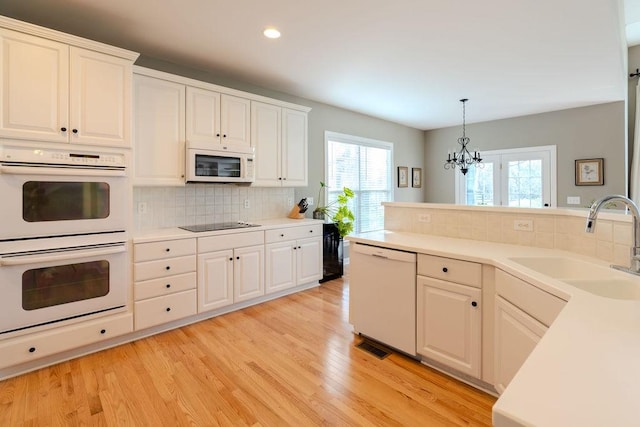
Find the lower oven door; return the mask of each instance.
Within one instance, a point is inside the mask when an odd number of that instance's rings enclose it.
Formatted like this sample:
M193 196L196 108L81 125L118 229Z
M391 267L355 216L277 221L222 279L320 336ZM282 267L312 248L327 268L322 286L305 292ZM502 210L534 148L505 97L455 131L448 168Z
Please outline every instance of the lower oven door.
M96 313L115 310L126 306L128 291L127 246L125 242L120 242L84 247L67 248L51 251L33 251L0 256L0 335L24 329L80 317Z

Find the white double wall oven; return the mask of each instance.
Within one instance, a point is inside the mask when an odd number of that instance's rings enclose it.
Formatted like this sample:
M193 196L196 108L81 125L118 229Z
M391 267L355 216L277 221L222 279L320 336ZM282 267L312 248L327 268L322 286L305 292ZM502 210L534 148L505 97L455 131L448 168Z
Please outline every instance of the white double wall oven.
M0 337L12 335L38 327L100 313L125 310L128 300L127 218L128 214L127 159L125 152L96 150L72 147L54 148L33 147L20 143L11 144L5 141L0 146L0 296Z

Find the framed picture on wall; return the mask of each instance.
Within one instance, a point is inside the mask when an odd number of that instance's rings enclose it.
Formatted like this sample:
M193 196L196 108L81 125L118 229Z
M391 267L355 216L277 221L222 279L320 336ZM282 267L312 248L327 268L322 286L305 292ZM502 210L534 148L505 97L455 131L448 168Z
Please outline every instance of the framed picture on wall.
M398 187L408 187L408 167L403 166L399 166L398 169L398 175L397 177Z
M575 160L575 186L586 186L591 185L593 186L604 185L604 158L595 158L593 159L581 159Z
M420 168L412 168L412 187L417 188L421 188L422 178L422 169Z

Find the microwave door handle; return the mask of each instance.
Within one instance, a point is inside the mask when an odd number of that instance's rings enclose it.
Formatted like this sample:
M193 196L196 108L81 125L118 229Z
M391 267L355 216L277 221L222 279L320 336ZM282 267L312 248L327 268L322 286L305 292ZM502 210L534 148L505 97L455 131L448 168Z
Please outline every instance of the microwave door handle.
M118 170L94 168L64 168L38 167L20 166L0 165L0 174L25 175L44 175L67 176L81 176L96 177L100 176L111 177L122 177L126 176L125 170Z
M70 250L69 252L56 254L32 255L18 256L14 258L0 258L0 266L16 266L21 265L54 262L65 260L76 259L80 256L97 256L110 255L124 252L127 250L123 244L116 247L104 249L94 249Z

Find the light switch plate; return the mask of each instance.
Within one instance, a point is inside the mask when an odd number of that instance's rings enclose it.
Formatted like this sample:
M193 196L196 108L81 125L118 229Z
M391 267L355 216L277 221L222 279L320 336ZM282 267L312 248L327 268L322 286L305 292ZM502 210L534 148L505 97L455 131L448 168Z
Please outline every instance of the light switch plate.
M567 204L574 205L579 205L581 202L581 200L579 196L568 196L567 199Z

